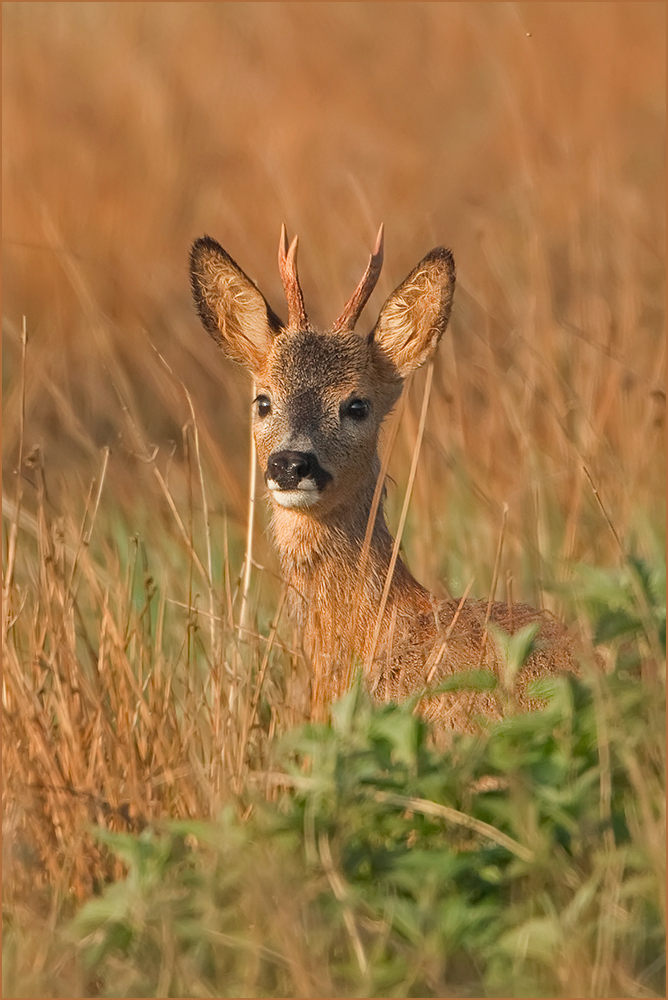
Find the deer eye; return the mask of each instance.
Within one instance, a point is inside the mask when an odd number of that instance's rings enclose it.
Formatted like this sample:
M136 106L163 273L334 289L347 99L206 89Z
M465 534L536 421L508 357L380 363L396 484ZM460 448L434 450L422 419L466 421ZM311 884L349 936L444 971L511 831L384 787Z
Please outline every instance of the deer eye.
M271 400L265 395L259 394L254 401L257 405L258 417L266 417L271 411Z
M369 403L365 400L356 398L346 404L344 410L344 415L359 421L364 419L368 416L370 408Z

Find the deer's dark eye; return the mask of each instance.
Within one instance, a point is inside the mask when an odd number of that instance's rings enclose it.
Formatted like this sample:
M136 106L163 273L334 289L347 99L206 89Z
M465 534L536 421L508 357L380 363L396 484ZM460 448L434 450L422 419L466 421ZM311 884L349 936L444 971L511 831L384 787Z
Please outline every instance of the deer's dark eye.
M362 399L354 399L346 404L344 411L344 415L348 416L358 421L366 418L369 413L370 407L368 402Z
M255 400L257 407L258 417L266 417L271 411L271 400L265 395L258 395Z

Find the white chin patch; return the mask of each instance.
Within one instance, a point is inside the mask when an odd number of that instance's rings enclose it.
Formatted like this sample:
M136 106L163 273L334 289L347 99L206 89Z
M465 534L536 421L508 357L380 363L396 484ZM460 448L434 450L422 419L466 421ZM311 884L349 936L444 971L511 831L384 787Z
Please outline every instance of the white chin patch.
M317 504L320 494L316 486L298 488L290 490L281 490L271 479L267 484L272 498L278 504L286 508L293 509L307 509Z

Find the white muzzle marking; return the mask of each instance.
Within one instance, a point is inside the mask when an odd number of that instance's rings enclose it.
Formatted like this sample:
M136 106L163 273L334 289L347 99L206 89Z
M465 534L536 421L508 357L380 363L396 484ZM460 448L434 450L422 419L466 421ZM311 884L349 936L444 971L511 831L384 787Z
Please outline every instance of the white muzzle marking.
M314 483L307 480L301 482L299 486L293 489L281 489L274 480L268 479L267 484L273 500L283 507L291 509L306 509L316 505L320 497L320 493Z

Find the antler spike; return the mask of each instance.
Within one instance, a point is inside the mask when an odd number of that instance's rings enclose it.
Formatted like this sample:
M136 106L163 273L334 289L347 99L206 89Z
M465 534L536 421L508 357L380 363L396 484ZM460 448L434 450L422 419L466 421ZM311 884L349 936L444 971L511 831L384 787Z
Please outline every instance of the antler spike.
M384 247L384 224L380 225L374 248L363 276L357 288L346 304L341 314L334 324L333 332L351 332L376 285L382 268Z
M296 235L289 246L285 223L281 228L278 256L279 269L284 287L288 308L288 329L303 329L309 326L305 309L302 291L299 282L297 270L297 259L298 237Z

